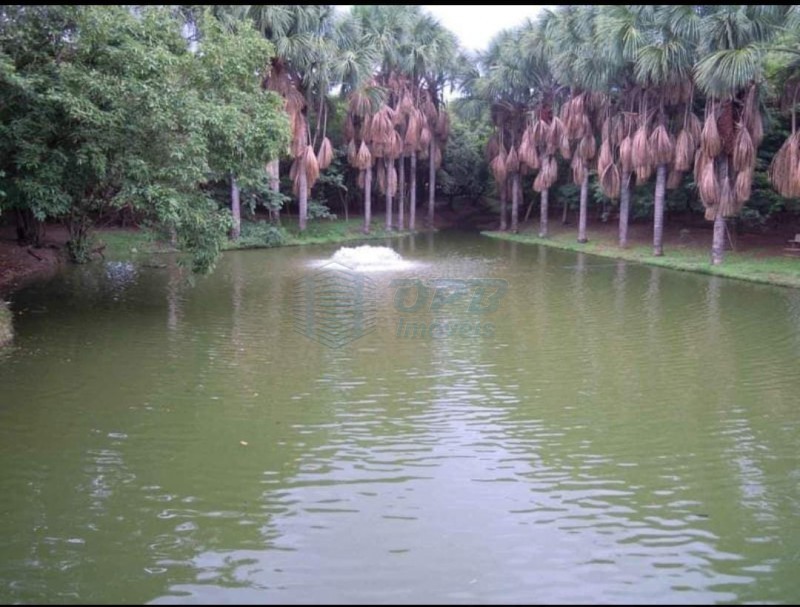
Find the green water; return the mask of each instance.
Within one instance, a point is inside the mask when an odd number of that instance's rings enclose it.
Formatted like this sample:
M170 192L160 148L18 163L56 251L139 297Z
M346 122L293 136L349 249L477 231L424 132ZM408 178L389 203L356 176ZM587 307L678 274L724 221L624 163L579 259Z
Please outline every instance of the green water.
M375 289L376 330L340 348L328 348L294 331L293 287L339 247L333 246L227 253L213 275L186 286L172 262L161 270L116 263L79 268L13 296L16 336L13 348L0 355L0 602L261 602L602 602L794 602L800 593L800 291L753 285L459 234L441 234L391 242L412 267L368 274ZM509 287L495 311L484 315L485 334L428 338L397 337L392 279L502 278ZM468 312L455 304L436 313L416 312L418 322L470 320Z

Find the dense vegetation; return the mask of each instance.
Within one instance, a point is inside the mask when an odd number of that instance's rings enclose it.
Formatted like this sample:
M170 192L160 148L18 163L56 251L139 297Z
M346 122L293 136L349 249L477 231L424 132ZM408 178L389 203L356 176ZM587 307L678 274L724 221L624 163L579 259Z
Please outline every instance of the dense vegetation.
M563 6L497 35L486 51L473 58L459 49L455 36L418 6L356 6L346 13L330 5L8 6L0 8L0 220L15 220L21 242L37 245L45 222L62 221L69 231L69 253L76 262L88 260L92 250L91 225L101 218L129 218L151 226L191 255L196 270L209 269L225 242L264 233L265 244L286 241L280 213L293 208L300 231L338 211L360 210L367 233L380 195L386 230L409 229L433 224L436 194L451 200L499 200L501 229L519 230L524 195L538 206L540 235L546 236L553 202L578 210L578 242L586 242L589 201L619 212L619 246L626 247L629 217L653 218L653 255L663 255L663 225L670 209L701 214L714 225L713 261L722 263L725 222L731 216L764 225L774 215L800 212L800 137L794 117L800 85L800 12L795 5L683 5ZM275 227L242 230L241 217L262 208Z

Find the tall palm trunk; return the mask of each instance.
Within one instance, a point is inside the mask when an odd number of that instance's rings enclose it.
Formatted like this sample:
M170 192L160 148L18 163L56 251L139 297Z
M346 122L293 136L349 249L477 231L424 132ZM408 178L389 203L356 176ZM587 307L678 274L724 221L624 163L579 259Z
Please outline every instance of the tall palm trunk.
M518 220L520 196L520 176L518 172L512 175L512 197L511 220L511 231L514 233L518 233L519 229Z
M398 224L397 228L402 231L405 227L405 155L401 155L399 159L398 182L398 192L397 196L398 210Z
M269 186L270 190L277 195L279 192L279 160L277 158L266 164L266 171L268 176ZM273 222L280 224L280 208L275 209L270 209L270 217Z
M623 173L620 193L619 238L619 247L626 248L628 244L628 229L630 198L630 188L631 172Z
M655 193L654 202L654 221L653 256L663 256L663 238L664 216L665 197L666 187L667 171L668 167L664 164L657 165Z
M540 195L540 224L539 237L544 238L548 237L548 209L549 189L543 189Z
M588 198L588 189L589 175L587 170L581 183L579 212L578 243L586 243L588 240L586 232L587 232Z
M500 188L500 230L503 231L507 230L507 190L506 192L507 187L505 185Z
M409 205L409 231L415 231L416 211L417 183L417 154L415 150L411 153L410 178L409 192L410 196Z
M230 240L239 240L241 233L241 221L240 198L240 191L235 177L232 172L230 175L230 194L231 198L232 226L229 234Z
M712 257L711 261L712 265L722 265L724 257L725 235L725 220L721 213L718 209L714 222L713 229L712 252Z
M723 263L726 231L726 221L718 205L713 228L712 251L711 261L712 265L720 265ZM723 154L719 167L720 181L729 179L728 172L728 158Z
M299 217L299 229L302 233L307 228L308 205L308 185L305 162L302 162L300 166L298 175L299 179L298 189Z
M388 231L392 230L393 224L393 209L392 205L393 201L391 191L389 185L390 178L389 177L392 167L393 161L388 158L384 159L386 187L385 197L386 203L386 210L385 229Z
M364 181L364 224L363 231L366 235L370 232L371 220L371 201L372 179L372 168L371 166L365 170Z
M435 163L435 143L432 141L430 145L429 162L429 190L428 213L427 223L429 228L433 230L434 224L435 187L436 170Z

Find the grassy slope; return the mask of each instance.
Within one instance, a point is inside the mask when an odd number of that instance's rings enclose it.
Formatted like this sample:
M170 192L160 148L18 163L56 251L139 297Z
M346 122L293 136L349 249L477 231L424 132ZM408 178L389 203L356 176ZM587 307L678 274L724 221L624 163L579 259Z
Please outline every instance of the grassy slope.
M768 256L760 256L758 250L745 253L726 252L724 263L720 266L711 266L710 261L710 249L695 246L683 245L666 249L663 257L652 256L652 247L648 245L633 245L626 249L620 249L613 240L606 238L596 239L582 245L576 242L574 233L562 234L543 239L533 234L517 234L490 231L482 233L488 236L518 242L537 244L609 257L628 260L685 271L691 271L740 279L756 282L800 288L800 258Z

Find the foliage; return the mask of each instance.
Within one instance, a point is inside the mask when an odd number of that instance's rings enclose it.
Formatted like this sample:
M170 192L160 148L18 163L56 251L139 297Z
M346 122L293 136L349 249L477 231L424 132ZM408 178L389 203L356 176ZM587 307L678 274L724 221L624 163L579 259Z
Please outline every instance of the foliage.
M276 97L261 90L259 73L269 61L271 48L256 32L241 27L235 32L222 27L211 15L205 15L203 36L198 53L193 53L181 34L183 23L171 10L161 7L75 6L4 6L0 25L0 89L2 124L0 143L5 207L30 210L38 220L65 220L70 234L69 250L75 262L88 260L91 218L104 210L128 206L177 233L180 242L192 255L193 267L200 272L212 267L224 239L228 220L203 188L208 180L225 172L252 173L287 140L287 124Z
M450 198L463 197L476 201L485 194L488 189L489 175L488 166L484 158L484 150L491 131L486 123L455 118L452 123L450 135L445 150L442 166L439 172L438 184L441 192Z

